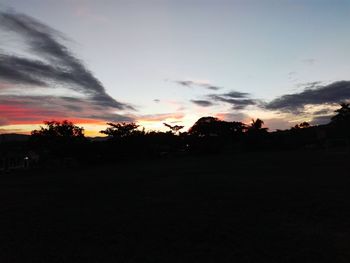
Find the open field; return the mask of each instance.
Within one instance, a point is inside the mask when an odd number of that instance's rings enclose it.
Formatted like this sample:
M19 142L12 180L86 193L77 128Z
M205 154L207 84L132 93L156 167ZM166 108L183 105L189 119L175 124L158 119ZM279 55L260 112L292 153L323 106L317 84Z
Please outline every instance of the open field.
M231 156L216 156L188 157L148 161L139 161L100 167L77 168L63 171L25 171L0 177L0 262L46 262L209 262L350 262L350 188L349 155L311 152L290 153L253 153Z

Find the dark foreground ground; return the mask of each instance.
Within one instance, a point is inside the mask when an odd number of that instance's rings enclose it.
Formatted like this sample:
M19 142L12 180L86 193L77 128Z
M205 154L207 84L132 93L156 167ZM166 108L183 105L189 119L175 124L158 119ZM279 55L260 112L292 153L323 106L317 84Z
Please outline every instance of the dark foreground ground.
M26 262L45 263L60 262L184 262L350 262L350 159L348 154L303 152L305 153L244 154L239 156L221 156L191 157L121 164L109 166L61 171L21 172L0 177L0 263Z

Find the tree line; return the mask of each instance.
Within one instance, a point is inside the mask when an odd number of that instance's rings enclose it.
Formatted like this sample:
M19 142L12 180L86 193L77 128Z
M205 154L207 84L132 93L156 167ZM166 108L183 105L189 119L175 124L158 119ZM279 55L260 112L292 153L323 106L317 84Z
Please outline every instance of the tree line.
M92 140L84 136L84 129L67 120L61 122L57 121L44 121L45 126L31 132L28 148L37 152L46 160L73 160L78 162L97 163L140 158L155 158L173 155L223 153L230 153L248 151L266 151L312 149L321 149L329 147L346 147L350 138L350 104L343 103L336 111L329 124L325 125L313 126L306 122L298 124L288 130L269 132L267 128L263 127L264 123L261 119L252 120L251 124L245 124L241 122L228 122L211 116L200 118L188 131L182 132L183 126L163 123L170 130L166 132L156 131L146 131L135 123L107 123L108 127L100 132L108 137L104 140Z

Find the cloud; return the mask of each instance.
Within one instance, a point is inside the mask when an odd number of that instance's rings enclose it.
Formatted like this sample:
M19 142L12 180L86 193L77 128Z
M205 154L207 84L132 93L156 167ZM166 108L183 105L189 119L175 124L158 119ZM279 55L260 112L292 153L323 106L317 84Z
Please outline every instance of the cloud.
M250 94L248 93L240 92L236 91L232 91L224 94L222 94L222 96L232 98L246 98L250 96Z
M221 87L213 85L209 83L200 81L186 80L176 80L178 81L174 81L174 82L183 86L191 88L194 87L198 87L207 88L205 89L216 91L221 89Z
M0 118L0 127L8 124L8 121L4 119ZM0 130L1 130L1 129L0 128Z
M41 80L34 76L36 71L41 75L43 74L42 67L42 63L38 63L41 65L35 65L33 68L33 64L29 61L11 56L0 54L0 78L3 80L18 84L24 84L38 86L46 86L45 82ZM34 68L34 72L29 71ZM30 72L29 74L24 71Z
M208 96L212 99L212 100L227 103L231 105L232 109L239 110L245 109L247 106L256 105L257 105L259 100L246 98L249 94L237 92L234 91L229 93L219 95L213 94Z
M313 117L312 121L311 119L311 124L314 125L322 125L330 123L331 119L331 117L334 115L326 115L322 116L317 116Z
M243 113L237 112L239 113L217 113L216 116L218 118L225 121L238 121L243 122L250 118L249 117L249 116Z
M101 114L97 115L91 115L86 117L88 118L95 119L106 120L109 122L134 122L135 120L135 118L130 116L117 114Z
M284 118L272 118L268 119L264 119L264 126L269 128L269 131L280 130L288 129L292 126L290 122Z
M162 114L155 114L143 115L136 117L137 121L148 121L152 122L157 121L163 121L167 119L182 119L185 115L181 113L164 113Z
M210 101L206 100L191 100L191 102L199 106L206 107L212 106L214 104Z
M0 100L0 110L2 114L2 121L0 125L19 124L29 124L40 123L44 120L51 119L65 118L66 116L56 109L51 107L50 109L45 109L44 107L38 106L29 102L22 103L22 101L10 100L10 99L6 101Z
M231 92L220 94L210 94L205 97L208 99L205 99L191 100L191 102L196 104L200 106L206 107L214 105L218 102L223 102L231 105L233 110L240 110L244 109L248 106L253 105L257 105L259 101L258 100L249 98L250 94L248 93L236 91L229 91Z
M4 12L0 12L0 28L10 33L19 35L28 47L30 53L40 59L31 59L10 54L6 54L0 50L0 80L28 87L33 86L38 86L48 88L53 88L59 85L67 87L84 95L92 103L121 110L134 109L130 105L117 101L106 93L105 89L101 83L66 46L65 46L58 40L63 38L62 34L34 19L26 15L12 12L8 13Z
M0 129L0 135L5 134L3 135L8 134L14 133L19 134L25 134L22 129Z
M40 123L44 120L61 119L78 119L82 122L100 121L99 122L111 121L115 122L120 121L133 121L134 117L112 113L107 109L96 108L88 102L82 99L66 97L44 96L24 96L9 95L7 96L0 96L0 109L1 115L0 126L11 124L35 124Z
M244 113L239 112L237 113L232 113L228 112L230 113L219 113L215 115L217 117L222 120L229 121L237 121L242 122L248 125L251 121L252 117ZM271 118L269 119L264 119L264 126L269 128L270 131L273 131L277 129L289 129L291 125L286 119L280 118Z
M313 114L316 115L322 115L334 113L334 111L330 109L329 109L325 108L327 109L322 109L314 112Z
M284 112L289 112L297 114L303 111L306 105L330 105L339 103L350 99L350 81L339 81L327 85L318 87L311 89L306 89L299 93L284 95L275 99L270 102L266 103L264 107L269 110L276 110Z
M312 89L321 87L322 81L313 81L315 82L310 82L297 84L297 87L301 87L305 89Z
M215 90L219 90L222 88L217 86L206 84L202 84L203 87L208 89L210 90L217 91Z

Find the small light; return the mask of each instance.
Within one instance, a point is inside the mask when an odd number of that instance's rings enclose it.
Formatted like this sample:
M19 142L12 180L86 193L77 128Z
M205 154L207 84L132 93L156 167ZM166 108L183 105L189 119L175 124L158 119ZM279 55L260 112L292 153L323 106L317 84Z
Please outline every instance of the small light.
M29 157L25 157L24 160L29 160Z

